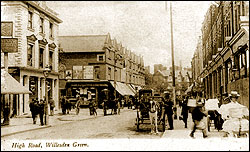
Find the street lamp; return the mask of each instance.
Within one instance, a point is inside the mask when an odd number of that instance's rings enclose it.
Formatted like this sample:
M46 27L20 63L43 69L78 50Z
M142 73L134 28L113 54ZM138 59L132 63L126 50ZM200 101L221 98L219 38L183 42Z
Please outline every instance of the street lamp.
M43 69L43 73L45 78L45 99L46 97L45 102L45 108L44 106L45 110L45 125L48 125L49 121L48 112L48 88L47 79L48 75L51 71L51 68L50 70L49 65L46 65L44 71Z

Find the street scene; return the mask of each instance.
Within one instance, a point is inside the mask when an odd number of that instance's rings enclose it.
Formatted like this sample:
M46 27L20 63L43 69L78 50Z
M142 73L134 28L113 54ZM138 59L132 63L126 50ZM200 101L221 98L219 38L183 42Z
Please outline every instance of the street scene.
M249 1L243 1L106 1L1 1L1 151L31 150L40 151L68 150L73 151L112 150L131 151L129 150L204 151L210 150L215 151L249 151Z

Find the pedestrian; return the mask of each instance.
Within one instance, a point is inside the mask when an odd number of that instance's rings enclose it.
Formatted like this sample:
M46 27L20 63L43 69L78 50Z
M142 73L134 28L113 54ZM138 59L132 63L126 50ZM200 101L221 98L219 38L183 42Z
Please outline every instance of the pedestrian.
M167 115L169 126L168 130L172 130L174 129L173 124L173 103L170 98L170 94L169 92L165 92L164 95L164 113Z
M95 116L97 116L97 106L96 102L93 102L93 108L94 112L93 110ZM94 100L94 99L93 98L93 100Z
M33 120L33 124L36 124L37 115L39 114L39 104L38 99L32 99L32 100L29 105Z
M118 115L120 115L120 110L121 106L120 101L117 101L117 103Z
M50 116L53 116L54 115L54 111L55 103L53 99L54 98L50 98L49 102L50 108Z
M158 134L158 130L157 121L158 117L157 116L157 111L159 107L158 103L152 98L150 98L150 102L149 115L151 127L151 133L155 133Z
M66 99L64 95L61 100L61 104L62 112L63 115L66 114Z
M231 92L229 95L229 103L221 105L221 106L218 111L221 115L224 122L222 126L222 130L225 134L224 133L224 137L233 136L233 131L241 129L241 131L249 131L249 122L246 118L248 117L249 120L249 111L247 107L239 103L238 104L238 99L240 96L237 91L231 91Z
M203 138L206 138L207 137L206 124L203 120L203 118L207 116L207 112L205 110L202 102L200 101L202 100L198 100L196 106L192 112L192 116L193 122L194 123L193 128L190 134L191 137L194 137L194 132L195 134L196 129L198 129L202 130L203 136Z
M81 101L79 96L77 99L76 105L75 103L76 115L78 115L80 111L80 107Z
M123 110L124 106L124 101L125 103L124 96L121 101L121 107Z
M68 115L71 110L71 104L70 100L66 99L66 107L67 113ZM79 96L79 98L80 98L80 97Z
M131 95L128 101L128 109L130 109L132 100L132 96Z
M187 124L188 114L188 105L187 107L188 99L190 97L186 96L185 97L183 101L184 102L180 102L180 106L182 107L181 116L182 114L182 119L185 125L185 128L187 128Z
M90 115L93 115L93 103L92 99L89 99L89 109Z
M43 126L44 124L44 119L43 121L45 107L45 101L42 99L40 99L39 106L39 113L40 121L40 125Z

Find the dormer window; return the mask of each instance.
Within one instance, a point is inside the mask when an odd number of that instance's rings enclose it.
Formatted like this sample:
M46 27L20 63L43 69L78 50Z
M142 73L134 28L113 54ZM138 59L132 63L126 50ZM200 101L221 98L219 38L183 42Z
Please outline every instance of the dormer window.
M97 55L97 61L100 62L104 62L104 55Z

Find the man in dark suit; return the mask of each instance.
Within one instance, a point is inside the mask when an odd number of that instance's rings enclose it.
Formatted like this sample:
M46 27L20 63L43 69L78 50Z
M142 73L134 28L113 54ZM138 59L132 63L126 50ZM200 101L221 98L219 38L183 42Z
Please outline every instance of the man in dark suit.
M170 98L170 94L169 92L165 92L164 95L164 106L165 114L167 115L169 126L168 130L172 130L174 129L173 124L173 103Z

